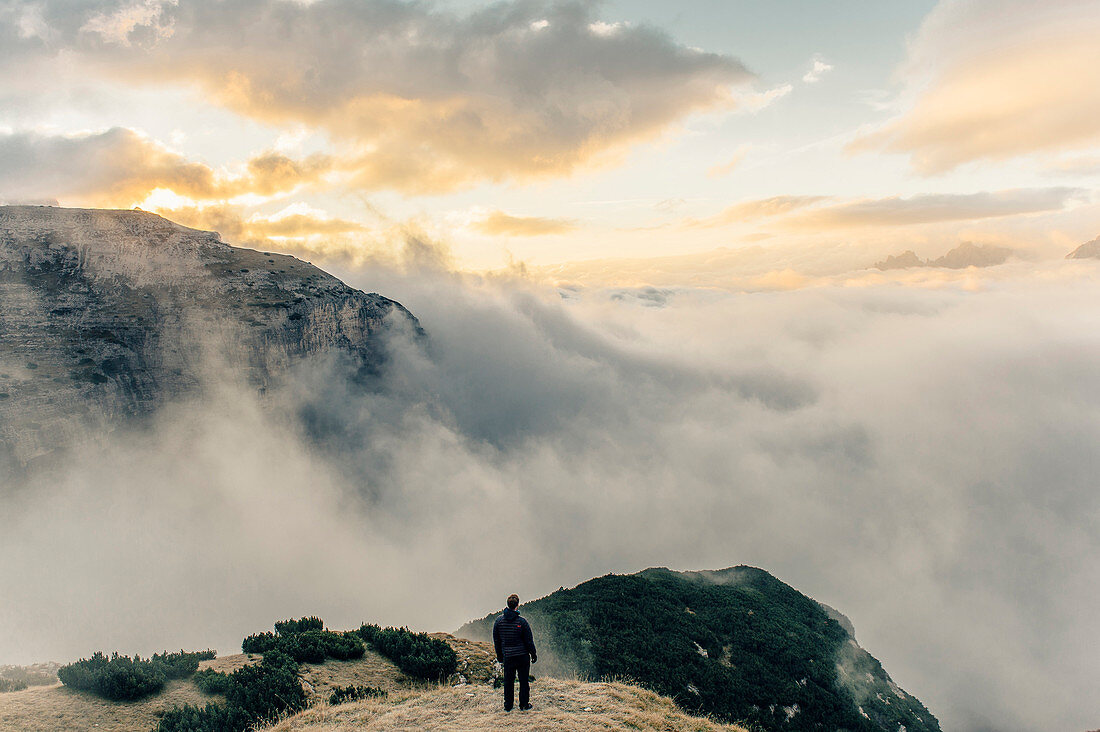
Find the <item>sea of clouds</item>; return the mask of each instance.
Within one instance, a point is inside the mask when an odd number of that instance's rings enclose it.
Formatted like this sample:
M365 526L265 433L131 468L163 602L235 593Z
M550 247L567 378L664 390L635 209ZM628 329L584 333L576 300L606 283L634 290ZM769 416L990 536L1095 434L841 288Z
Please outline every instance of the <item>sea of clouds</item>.
M523 279L459 275L428 256L405 266L330 265L352 285L398 299L419 318L425 337L395 323L386 373L366 386L347 382L337 358L305 364L263 399L241 387L232 372L211 367L203 399L165 408L151 427L122 430L77 449L63 465L31 476L0 496L0 628L0 661L69 660L99 649L141 652L183 647L235 652L242 637L285 617L317 613L337 629L369 621L448 631L499 606L511 591L528 600L601 574L662 566L683 570L756 565L852 618L860 642L951 731L1080 730L1096 727L1100 588L1100 322L1098 262L1020 264L1020 274L915 287L892 282L751 293L701 289L556 289Z

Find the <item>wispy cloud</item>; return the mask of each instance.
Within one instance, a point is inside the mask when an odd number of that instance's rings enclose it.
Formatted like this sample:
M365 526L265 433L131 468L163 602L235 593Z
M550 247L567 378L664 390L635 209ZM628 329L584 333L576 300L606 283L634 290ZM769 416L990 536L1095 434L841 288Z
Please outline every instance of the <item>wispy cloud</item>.
M725 176L737 169L745 159L752 148L750 144L742 144L725 162L712 166L708 171L708 176L712 178L716 178Z
M917 172L935 175L973 161L1001 161L1033 153L1079 150L1100 143L1100 85L1096 84L1095 69L1100 67L1100 6L1083 0L1054 0L1040 3L1029 0L943 0L927 18L911 47L909 61L903 72L907 110L877 130L858 138L849 149L855 151L880 150L907 154Z
M808 84L817 83L827 73L833 70L834 66L825 61L821 56L814 56L810 70L802 77L802 81Z
M955 221L976 220L1061 210L1074 200L1084 197L1088 193L1082 189L1058 187L1035 189L1018 189L968 194L929 194L906 197L894 196L850 201L799 212L785 218L782 225L788 228L809 229L904 226Z
M735 97L739 109L749 113L756 113L790 94L793 89L793 84L785 83L762 91L748 90L738 92Z
M472 227L479 232L495 236L538 236L565 233L577 228L576 222L569 219L511 215L496 209L483 218L473 223Z
M829 198L825 196L781 195L768 198L744 201L730 206L715 216L702 219L686 219L682 224L688 228L711 228L752 221L757 219L780 216L805 207L814 205Z

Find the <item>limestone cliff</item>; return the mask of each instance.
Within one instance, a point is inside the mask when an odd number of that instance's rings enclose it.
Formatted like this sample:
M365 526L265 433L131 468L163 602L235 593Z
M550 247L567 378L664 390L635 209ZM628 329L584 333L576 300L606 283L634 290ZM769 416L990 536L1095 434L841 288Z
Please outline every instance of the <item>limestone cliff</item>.
M391 326L420 329L412 315L394 300L353 289L336 278L297 258L234 247L222 242L218 234L186 228L147 212L70 209L35 206L0 207L0 455L24 464L89 426L107 427L121 419L148 414L165 401L196 392L212 374L232 373L262 392L272 378L302 357L334 350L347 355L357 375L368 378L385 359L383 332Z

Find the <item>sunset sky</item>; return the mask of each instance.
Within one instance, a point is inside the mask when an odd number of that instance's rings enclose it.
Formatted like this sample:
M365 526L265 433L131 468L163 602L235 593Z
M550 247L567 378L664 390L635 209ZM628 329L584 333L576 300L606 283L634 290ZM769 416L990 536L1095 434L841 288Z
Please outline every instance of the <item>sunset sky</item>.
M0 200L149 209L186 224L220 231L228 241L316 256L364 257L410 227L446 244L460 269L491 270L522 262L532 271L563 279L669 284L685 277L712 287L731 284L739 271L782 284L853 271L905 249L934 258L963 241L1011 246L1027 261L1059 258L1099 233L1095 191L1100 181L1100 5L1091 0L926 2L738 0L580 2L387 2L260 0L112 0L17 2L0 2Z
M144 344L186 333L198 393L127 432L91 423L71 459L34 458L24 489L0 491L0 558L0 595L0 655L0 663L73 659L97 649L239 648L239 639L279 618L318 613L336 628L372 621L433 631L453 629L515 592L528 599L611 572L757 565L854 620L860 642L952 731L1079 732L1100 728L1100 491L1100 259L1065 258L1088 241L1100 253L1100 0L501 0L0 0L0 202L146 209L241 246L301 256L354 288L401 302L422 326L389 328L379 380L350 387L337 359L295 364L283 386L258 395L230 336L259 325L235 300L218 301L227 336L175 303L167 278L156 324L126 325ZM48 278L7 276L0 315L34 327L0 342L0 420L65 442L18 388L50 389L88 359L53 316L100 327L67 299L98 272L82 256L61 296ZM36 210L4 212L8 220L100 221L66 242L35 229L29 246L4 222L5 273L38 268L37 252L98 236L141 265L162 239L140 233L150 218ZM502 538L502 525L522 548L524 572L501 572ZM930 264L950 251L988 254L979 267ZM35 350L57 345L59 376L48 382ZM875 264L909 250L927 266L880 270ZM305 296L273 305L305 308L319 296L303 284ZM120 384L112 415L132 399L128 381ZM105 293L126 279L104 268ZM269 343L299 338L288 324Z

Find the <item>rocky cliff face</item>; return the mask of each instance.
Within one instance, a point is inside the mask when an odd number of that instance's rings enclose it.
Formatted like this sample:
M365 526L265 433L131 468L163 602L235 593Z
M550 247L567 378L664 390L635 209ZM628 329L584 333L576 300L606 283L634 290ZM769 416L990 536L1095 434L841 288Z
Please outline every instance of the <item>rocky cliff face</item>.
M335 350L347 356L358 376L369 377L385 360L383 333L389 327L419 328L413 316L399 304L380 295L361 293L321 270L293 257L232 247L222 242L217 233L192 230L143 211L112 211L12 205L0 208L0 457L24 464L89 426L108 426L120 419L149 413L167 400L197 392L209 375L231 371L259 390L300 358Z

